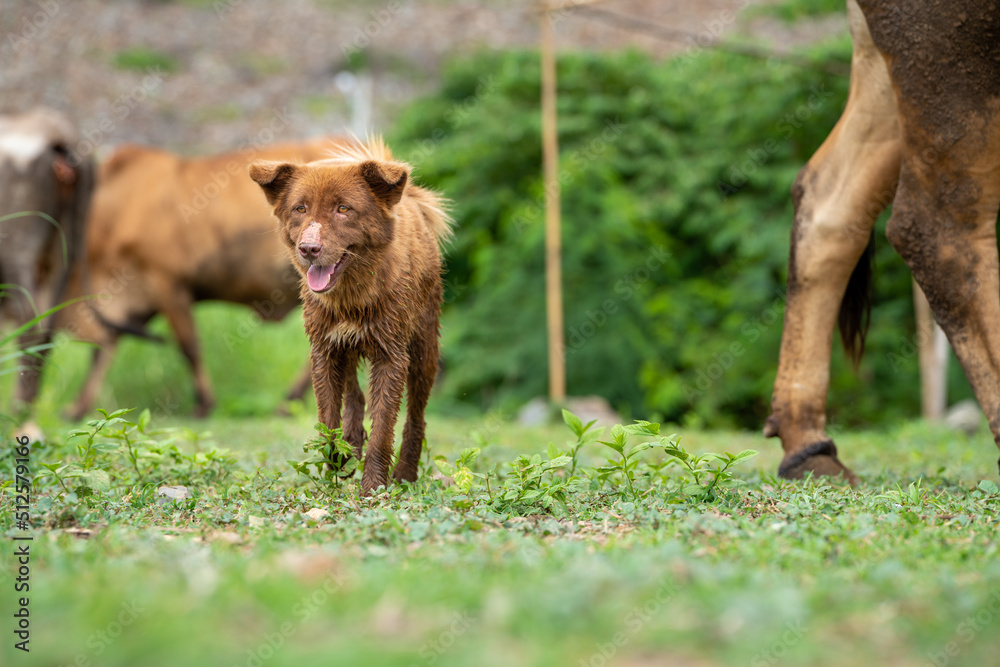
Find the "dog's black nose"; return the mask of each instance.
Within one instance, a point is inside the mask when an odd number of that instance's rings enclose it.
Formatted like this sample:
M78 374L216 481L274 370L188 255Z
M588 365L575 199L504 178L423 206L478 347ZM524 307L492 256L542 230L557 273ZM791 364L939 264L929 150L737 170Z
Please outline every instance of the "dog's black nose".
M302 257L308 259L312 259L318 256L322 250L322 245L318 243L311 243L305 242L299 244L298 247L299 252Z

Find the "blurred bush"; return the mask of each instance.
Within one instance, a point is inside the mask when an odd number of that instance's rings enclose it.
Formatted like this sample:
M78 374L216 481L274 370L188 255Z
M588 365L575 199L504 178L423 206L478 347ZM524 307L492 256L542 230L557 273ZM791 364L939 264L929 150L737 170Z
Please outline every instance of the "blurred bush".
M641 54L561 53L558 70L568 382L571 395L602 394L624 413L694 425L760 427L768 411L781 333L792 213L789 192L794 177L837 121L846 100L848 78L780 63L705 52L691 52L662 63ZM479 406L512 405L546 392L543 189L541 175L538 56L533 53L486 53L451 64L440 92L403 113L391 137L396 152L416 165L415 179L441 190L455 202L457 236L448 256L444 341L445 374L440 389L451 398ZM919 398L909 271L884 240L884 215L878 236L875 307L867 354L856 375L836 346L831 397L832 423L875 423L919 413ZM817 63L850 60L847 38L816 48L809 54Z

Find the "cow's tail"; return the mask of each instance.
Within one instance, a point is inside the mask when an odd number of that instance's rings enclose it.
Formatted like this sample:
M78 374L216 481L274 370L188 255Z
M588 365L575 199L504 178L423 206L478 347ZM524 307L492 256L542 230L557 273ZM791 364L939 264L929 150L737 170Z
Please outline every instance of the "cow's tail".
M130 323L118 323L111 321L102 315L98 309L93 307L91 309L99 323L106 328L117 333L133 335L148 340L159 343L165 343L166 339L162 336L150 332L143 326Z
M875 260L875 237L873 231L866 249L851 274L839 311L838 324L845 351L857 369L864 352L865 343L871 317L872 289Z

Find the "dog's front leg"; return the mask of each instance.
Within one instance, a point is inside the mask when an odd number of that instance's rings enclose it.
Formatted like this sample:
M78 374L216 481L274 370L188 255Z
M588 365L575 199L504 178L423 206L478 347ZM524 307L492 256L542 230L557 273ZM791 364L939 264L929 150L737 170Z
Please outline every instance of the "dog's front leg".
M331 430L341 427L341 408L345 383L345 370L349 356L338 346L330 344L316 345L314 342L311 353L312 377L318 412L318 420ZM339 460L335 452L331 452L331 458L335 463Z
M369 386L369 399L371 406L372 429L369 440L362 480L362 492L367 495L380 486L387 486L392 457L394 438L394 430L401 404L401 399L409 361L405 348L397 351L379 351L371 361L371 376Z

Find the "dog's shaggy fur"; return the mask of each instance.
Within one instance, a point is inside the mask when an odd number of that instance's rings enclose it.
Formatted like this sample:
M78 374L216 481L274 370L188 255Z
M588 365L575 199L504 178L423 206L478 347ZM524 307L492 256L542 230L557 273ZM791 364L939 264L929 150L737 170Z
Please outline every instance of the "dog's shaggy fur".
M330 428L340 427L342 402L344 436L360 460L365 437L363 426L365 398L356 379L359 357L369 361L372 432L364 463L362 490L365 494L387 484L393 448L394 430L405 382L408 399L402 446L394 474L395 480L415 481L425 430L424 411L438 368L438 324L442 295L440 243L451 235L451 221L438 194L410 183L410 166L394 160L380 138L335 149L330 158L302 165L258 160L249 166L250 177L260 185L280 224L280 234L302 279L303 316L312 351L313 380L320 420Z

